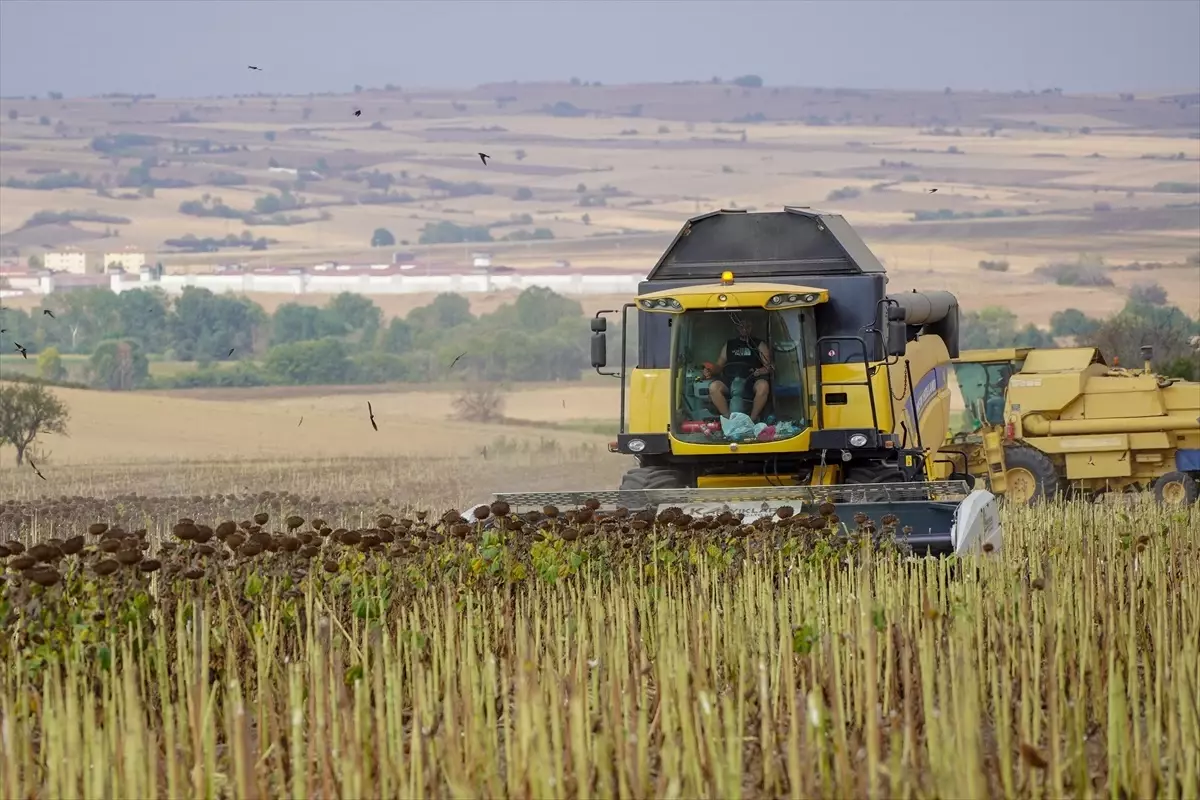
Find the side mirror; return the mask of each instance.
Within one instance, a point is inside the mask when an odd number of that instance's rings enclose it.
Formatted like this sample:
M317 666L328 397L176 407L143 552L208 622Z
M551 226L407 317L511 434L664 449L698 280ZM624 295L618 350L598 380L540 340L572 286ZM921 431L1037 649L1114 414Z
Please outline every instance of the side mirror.
M887 333L886 340L886 349L888 357L903 357L906 352L907 338L906 309L897 305L889 305L887 313L888 319L886 329Z
M592 320L591 355L592 367L598 370L607 366L607 345L606 334L603 330L605 319ZM598 321L601 325L601 330L596 330Z
M590 328L593 333L602 333L606 331L607 327L607 320L602 317L595 317L590 320Z

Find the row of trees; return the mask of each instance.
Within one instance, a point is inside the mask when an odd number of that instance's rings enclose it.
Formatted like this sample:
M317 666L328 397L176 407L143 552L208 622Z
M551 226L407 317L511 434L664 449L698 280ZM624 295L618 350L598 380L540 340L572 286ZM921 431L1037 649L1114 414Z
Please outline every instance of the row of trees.
M114 294L105 290L86 290L50 295L46 305L56 316L5 310L5 333L37 355L39 376L59 382L67 377L63 354L89 355L82 378L95 388L128 389L149 385L150 357L196 363L196 369L152 383L173 386L357 383L440 381L462 376L494 381L577 380L587 363L588 334L580 304L546 289L533 287L490 314L475 317L465 296L445 293L405 316L384 320L382 310L367 296L346 292L333 297L323 308L287 302L271 314L247 298L189 286L174 300L157 288Z
M1006 308L994 306L961 314L960 344L963 349L982 349L1006 347L1053 347L1059 342L1098 347L1111 364L1114 358L1126 366L1141 366L1140 347L1149 345L1154 348L1154 368L1160 373L1189 380L1200 380L1200 360L1191 343L1193 337L1200 335L1200 320L1193 320L1179 308L1167 304L1165 293L1135 291L1121 311L1107 318L1091 318L1079 309L1069 308L1053 313L1049 332L1030 324L1020 328L1016 315Z
M475 316L465 296L445 292L404 317L388 319L368 296L348 292L337 295L322 307L287 302L271 314L246 297L189 287L173 300L158 288L114 293L99 288L52 294L45 305L56 316L6 309L2 315L7 338L22 344L37 361L38 376L58 383L68 378L64 354L88 355L81 378L92 387L123 390L150 385L181 386L410 382L442 381L461 377L504 382L577 380L588 364L588 334L580 304L544 288L531 288L490 314ZM1200 332L1200 325L1157 293L1139 292L1121 312L1102 321L1073 308L1054 313L1049 332L1031 324L1020 326L1014 312L996 306L962 314L961 345L965 350L1013 346L1047 347L1069 342L1099 346L1106 356L1134 366L1140 364L1139 347L1153 345L1157 370L1176 376L1200 380L1200 368L1188 342ZM198 368L151 382L148 369L152 358L191 362Z

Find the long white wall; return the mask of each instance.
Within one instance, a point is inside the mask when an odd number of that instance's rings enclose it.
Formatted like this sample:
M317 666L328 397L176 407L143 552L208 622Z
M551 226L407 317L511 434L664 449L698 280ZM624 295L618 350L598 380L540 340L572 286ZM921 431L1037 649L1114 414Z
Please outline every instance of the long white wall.
M427 276L423 275L346 275L311 273L288 275L236 274L164 275L157 281L144 274L138 279L129 280L126 276L112 275L110 285L114 292L157 286L169 294L179 294L187 286L206 288L216 293L234 292L238 293L259 292L294 294L333 294L347 291L365 294L403 294L444 292L475 293L509 290L519 291L535 286L547 288L564 295L613 294L633 294L644 276L640 274L585 274L569 273L526 275L516 273L489 276L474 274Z

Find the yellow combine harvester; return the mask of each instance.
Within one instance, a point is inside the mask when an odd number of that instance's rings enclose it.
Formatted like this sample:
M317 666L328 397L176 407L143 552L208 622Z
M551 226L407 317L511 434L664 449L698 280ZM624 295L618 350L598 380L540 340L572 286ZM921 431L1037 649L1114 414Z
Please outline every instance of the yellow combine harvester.
M675 504L694 515L728 508L749 518L773 514L777 505L834 501L843 520L861 512L876 520L895 513L914 547L936 553L963 552L986 543L999 547L1000 525L992 494L971 490L975 480L938 454L949 433L951 358L958 351L958 303L950 292L886 294L886 270L842 216L789 206L782 212L719 211L690 219L640 286L638 297L621 309L621 368L607 373L607 310L592 320L592 361L596 371L621 378L620 434L609 449L638 459L615 492L505 493L496 496L516 506L567 505L590 499L631 509ZM637 367L626 367L629 325L637 324Z
M968 471L977 476L988 476L990 490L1017 503L1034 503L1061 493L1090 495L1151 488L1159 502L1173 506L1196 503L1200 464L1200 384L1152 374L1150 348L1143 348L1144 368L1136 371L1108 366L1096 347L1052 349L1017 348L963 352L955 360L955 372L966 407L964 430L952 433L944 449L957 451L968 461Z

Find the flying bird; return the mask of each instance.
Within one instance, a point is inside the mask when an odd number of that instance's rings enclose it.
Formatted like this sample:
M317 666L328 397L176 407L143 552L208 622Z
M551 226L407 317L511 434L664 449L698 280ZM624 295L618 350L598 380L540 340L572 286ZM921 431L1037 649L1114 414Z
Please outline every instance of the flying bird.
M491 156L481 152L476 154L481 158L482 163L486 166L487 164L487 160Z
M302 425L304 417L302 416L301 416L297 426L298 428L301 424Z
M227 358L231 356L232 356L233 352L234 354L235 348L231 348L228 353L227 356Z
M51 317L52 318L56 318L52 311L48 309L44 309L42 313L47 316Z
M455 358L448 367L448 370L453 368L457 364L459 360L467 354L466 351Z
M360 111L362 110L355 110L354 115L356 117L360 117L362 112Z
M31 457L28 460L30 465L38 476L40 478L43 480L47 480L45 477L36 466Z
M368 408L370 419L371 424L374 430L378 432L378 428L373 414L373 410L370 402L368 400Z
M18 343L14 343L15 347L17 351L18 351L22 354L23 358L27 359L27 349L22 346Z
M261 71L262 71L260 67L249 65L248 67L250 70Z
M936 188L934 188L929 190L929 193L935 193L939 190Z

